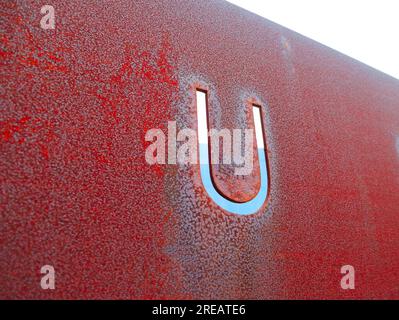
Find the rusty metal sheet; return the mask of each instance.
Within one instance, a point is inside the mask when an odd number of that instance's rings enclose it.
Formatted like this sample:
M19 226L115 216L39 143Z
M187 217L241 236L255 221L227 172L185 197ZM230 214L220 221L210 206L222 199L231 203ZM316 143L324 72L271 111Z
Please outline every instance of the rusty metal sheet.
M49 0L55 11L55 29L41 29L41 1L1 1L1 107L0 122L1 298L67 298L160 299L379 298L399 298L399 169L399 81L284 28L223 1L75 1ZM176 121L178 129L197 128L195 90L198 85L208 87L209 127L230 129L253 127L244 101L255 99L261 104L269 174L268 199L254 215L245 216L229 213L213 202L202 185L199 165L149 165L145 160L145 133L154 127L168 132L168 122ZM259 160L255 157L253 174L245 177L233 176L234 165L212 165L212 179L219 192L239 203L254 198L260 187ZM354 266L356 273L356 290L342 290L340 267L347 264ZM56 275L56 290L43 290L40 286L42 265L53 265Z

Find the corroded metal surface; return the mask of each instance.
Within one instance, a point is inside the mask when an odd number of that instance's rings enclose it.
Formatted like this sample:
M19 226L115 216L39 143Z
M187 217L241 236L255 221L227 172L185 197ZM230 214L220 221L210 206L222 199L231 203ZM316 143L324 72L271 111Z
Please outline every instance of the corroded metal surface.
M55 1L56 30L40 29L41 1L1 1L1 111L0 122L1 298L297 298L399 298L399 292L399 169L399 82L385 75L286 29L222 1ZM226 213L209 200L201 183L198 166L148 165L145 161L145 132L153 127L167 131L168 121L176 121L179 128L197 128L193 87L197 82L210 87L210 125L216 128L244 128L248 127L246 99L253 98L263 102L271 182L269 199L261 211L253 216L243 217ZM237 200L251 199L259 187L258 170L246 178L233 176L230 166L214 166L214 178L221 192ZM340 269L346 263L356 268L356 290L343 291L340 287ZM40 266L52 264L56 271L56 290L41 290L40 285Z

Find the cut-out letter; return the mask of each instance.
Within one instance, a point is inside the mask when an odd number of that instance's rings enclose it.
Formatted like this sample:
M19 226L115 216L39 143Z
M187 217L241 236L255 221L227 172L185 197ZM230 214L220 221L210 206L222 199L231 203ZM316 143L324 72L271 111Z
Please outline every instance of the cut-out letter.
M208 140L208 126L207 95L205 91L197 89L196 92L197 116L198 124L198 137L201 179L205 189L212 200L223 209L229 212L241 215L248 215L256 213L262 206L266 200L268 192L268 170L266 161L265 146L263 135L264 130L261 119L261 111L259 106L253 105L252 109L254 120L257 146L260 169L260 188L258 193L252 200L242 203L238 203L230 200L221 195L215 187L211 176Z

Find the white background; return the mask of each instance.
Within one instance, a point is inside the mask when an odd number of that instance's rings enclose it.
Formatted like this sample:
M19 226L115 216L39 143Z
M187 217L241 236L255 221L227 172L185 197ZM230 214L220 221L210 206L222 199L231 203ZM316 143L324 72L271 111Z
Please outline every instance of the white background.
M394 77L399 79L399 0L228 0L228 1L304 35L365 63Z

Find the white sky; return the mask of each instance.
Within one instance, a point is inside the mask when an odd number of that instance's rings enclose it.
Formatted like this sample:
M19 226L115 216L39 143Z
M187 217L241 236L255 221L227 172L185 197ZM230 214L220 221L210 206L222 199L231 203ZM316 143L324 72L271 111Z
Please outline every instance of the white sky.
M399 0L228 0L228 1L324 44L390 75L399 79Z

